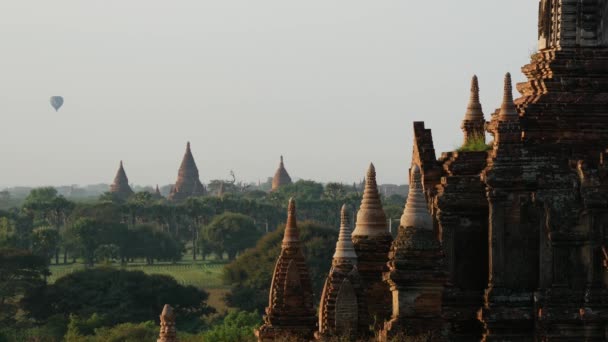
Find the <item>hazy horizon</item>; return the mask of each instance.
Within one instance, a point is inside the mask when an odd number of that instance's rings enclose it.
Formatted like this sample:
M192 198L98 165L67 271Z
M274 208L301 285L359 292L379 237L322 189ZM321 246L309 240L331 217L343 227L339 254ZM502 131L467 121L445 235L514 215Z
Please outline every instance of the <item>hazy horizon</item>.
M471 75L479 76L482 103L486 119L501 103L503 74L511 72L516 83L525 80L520 70L536 47L538 1L523 0L503 1L491 0L412 2L400 1L286 1L114 0L87 2L76 0L34 1L5 0L0 7L0 39L3 43L0 67L0 114L4 119L0 142L0 187L111 183L121 159L131 183L140 185L173 184L186 144L190 140L202 181L228 178L231 169L239 180L250 182L265 181L277 168L280 154L285 156L286 167L293 178L350 183L361 180L370 162L375 163L379 183L406 184L412 149L412 121L423 121L432 129L437 154L454 149L463 140L460 125L468 100ZM48 102L53 94L65 97L64 106L56 113Z

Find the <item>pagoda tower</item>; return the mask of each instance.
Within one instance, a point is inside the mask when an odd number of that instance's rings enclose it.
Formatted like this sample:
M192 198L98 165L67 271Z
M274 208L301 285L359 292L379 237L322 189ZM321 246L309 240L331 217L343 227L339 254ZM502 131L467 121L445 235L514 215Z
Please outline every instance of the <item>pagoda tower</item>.
M472 79L471 84L471 93L469 103L461 127L464 133L464 145L474 141L481 141L485 144L485 121L479 97L479 86L476 74Z
M365 186L361 205L357 215L356 225L352 239L358 259L358 268L362 281L365 309L359 318L363 326L374 326L379 329L383 322L390 317L391 309L391 295L389 287L383 280L383 273L387 271L388 253L391 247L392 237L388 230L387 219L380 198L376 181L376 173L374 165L370 164L365 181Z
M287 171L284 166L283 156L281 156L280 159L280 163L278 168L276 171L272 180L272 191L276 190L282 186L290 184L292 184L292 181Z
M121 198L125 199L130 196L134 193L129 184L127 176L123 166L123 162L120 160L119 168L112 184L110 187L110 192L120 197Z
M309 341L313 338L316 327L316 320L313 303L313 296L310 276L303 252L303 247L299 237L299 232L296 221L296 211L295 200L290 199L288 207L288 215L280 254L277 261L273 275L269 296L269 306L265 309L264 323L260 328L256 329L255 334L260 342L277 341L283 338L290 337L303 341Z
M357 256L353 245L347 207L343 205L341 211L341 222L338 239L332 261L332 266L324 285L319 308L319 330L316 334L317 338L333 336L348 336L355 339L359 330L369 328L360 324L359 317L360 312L364 310L360 279L357 268Z
M392 293L393 310L391 319L386 323L381 334L381 341L391 341L397 336L406 332L411 337L418 335L426 336L433 341L444 340L441 331L443 326L442 307L442 292L447 277L444 267L444 256L442 247L433 228L433 220L429 211L422 185L420 169L417 165L413 165L411 171L410 184L408 197L400 223L398 235L392 245L389 254L389 271L384 274L384 278L390 286Z
M189 197L203 196L206 192L204 187L199 178L199 172L193 157L190 146L190 142L187 143L186 151L179 169L176 183L173 187L168 197L169 200L174 201L181 201Z
M166 304L165 305L160 316L160 330L159 337L156 342L178 342L176 331L175 322L175 315L173 309L170 305Z
M153 195L152 193L152 198L158 200L163 198L163 197L160 191L158 184L157 184L155 188Z

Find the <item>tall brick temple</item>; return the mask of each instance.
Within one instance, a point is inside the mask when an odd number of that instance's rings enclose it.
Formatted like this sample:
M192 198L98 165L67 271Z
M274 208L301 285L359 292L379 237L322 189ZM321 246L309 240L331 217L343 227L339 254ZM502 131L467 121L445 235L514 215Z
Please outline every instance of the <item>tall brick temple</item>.
M125 199L134 194L132 188L130 187L126 173L124 169L122 160L121 160L116 174L113 182L110 187L110 192L121 198Z
M464 134L463 145L459 150L436 155L431 131L421 122L415 122L410 192L397 237L393 242L386 228L386 220L376 185L374 166L370 166L352 240L355 253L343 271L334 264L327 280L320 307L318 338L358 320L358 327L371 326L379 340L386 341L400 333L417 335L426 333L431 341L608 341L608 0L541 0L539 6L538 51L522 69L528 81L515 85L521 96L514 100L511 75L507 73L502 85L484 85L484 89L502 93L502 103L488 118L484 115L479 98L479 80L473 76L470 99L461 126ZM347 313L336 309L342 285L355 268L358 274L356 286L352 285ZM370 333L358 329L357 336L369 338ZM494 137L486 146L485 133Z
M178 171L178 178L168 197L169 201L180 201L190 197L203 196L206 192L204 185L200 182L198 169L191 151L190 142L188 142L185 153Z

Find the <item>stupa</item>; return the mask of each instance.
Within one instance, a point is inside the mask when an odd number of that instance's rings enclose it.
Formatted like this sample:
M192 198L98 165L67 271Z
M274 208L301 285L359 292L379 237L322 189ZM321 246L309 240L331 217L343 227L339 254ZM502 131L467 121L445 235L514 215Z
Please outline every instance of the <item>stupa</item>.
M188 142L185 153L178 172L178 178L169 195L168 199L172 201L181 201L189 197L205 196L205 188L199 178L199 172L191 151L190 142Z

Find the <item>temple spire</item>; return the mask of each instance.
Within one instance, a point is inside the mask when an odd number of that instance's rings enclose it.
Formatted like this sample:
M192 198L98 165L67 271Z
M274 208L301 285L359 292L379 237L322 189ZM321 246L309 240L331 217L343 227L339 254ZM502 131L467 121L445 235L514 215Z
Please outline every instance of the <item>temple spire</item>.
M382 235L388 235L387 222L386 216L383 209L376 181L376 173L374 163L370 163L365 180L365 186L360 209L357 215L357 223L353 235L365 235L369 236Z
M356 262L357 258L352 241L352 236L351 232L350 225L346 203L341 207L341 223L339 233L339 237L336 245L336 249L333 257L334 259L338 258L350 260L352 262Z
M414 227L419 229L432 230L433 226L432 218L428 210L425 196L421 180L421 174L420 169L417 165L413 165L411 171L410 183L408 196L404 211L400 221L401 226L405 228L410 227Z
M288 214L283 241L283 245L291 243L299 242L299 232L297 227L296 210L295 200L290 197L288 207Z
M512 86L511 73L506 73L504 80L504 85L503 102L500 109L499 114L499 119L504 121L505 120L510 120L517 119L519 115L518 114L514 101L513 102Z
M471 81L470 99L468 104L467 109L464 120L474 121L477 120L484 120L484 115L482 110L482 106L480 102L479 93L479 88L478 79L476 75L474 75Z

